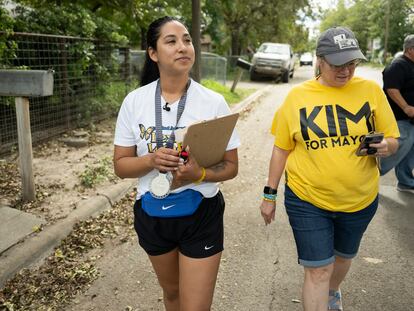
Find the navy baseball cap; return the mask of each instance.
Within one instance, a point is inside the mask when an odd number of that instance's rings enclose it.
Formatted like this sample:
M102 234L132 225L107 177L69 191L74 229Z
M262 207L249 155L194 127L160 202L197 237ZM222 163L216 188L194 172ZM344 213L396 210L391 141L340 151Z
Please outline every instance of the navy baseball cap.
M345 27L334 27L327 30L321 34L318 40L317 44L316 55L324 57L330 64L338 66L345 64L356 59L366 60L365 56L361 53L358 42L355 36L351 30Z

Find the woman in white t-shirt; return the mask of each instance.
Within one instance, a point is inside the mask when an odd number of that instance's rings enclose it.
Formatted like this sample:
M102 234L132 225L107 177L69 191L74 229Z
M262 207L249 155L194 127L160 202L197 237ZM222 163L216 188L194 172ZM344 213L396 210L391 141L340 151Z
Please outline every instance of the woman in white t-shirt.
M128 94L123 103L118 116L115 135L114 165L116 174L122 178L139 178L137 190L137 198L134 208L135 219L134 224L141 247L146 251L153 266L164 294L164 303L167 310L208 310L211 306L215 284L223 246L223 225L224 199L218 187L218 182L234 178L238 171L238 158L237 151L240 141L236 133L232 134L222 161L211 167L201 167L192 156L190 149L186 162L181 158L174 139L174 130L185 127L198 120L209 119L230 113L228 106L222 96L202 86L190 78L190 71L194 62L194 48L187 28L177 19L170 17L163 17L153 22L149 27L147 34L147 47L146 59L141 80L141 87Z

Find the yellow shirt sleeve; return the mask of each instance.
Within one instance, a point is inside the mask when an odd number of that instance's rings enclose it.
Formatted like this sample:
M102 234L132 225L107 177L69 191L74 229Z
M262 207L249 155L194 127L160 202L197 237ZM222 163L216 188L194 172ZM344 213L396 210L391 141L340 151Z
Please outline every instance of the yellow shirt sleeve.
M376 92L377 96L377 102L378 104L374 113L375 131L384 133L384 137L391 137L398 138L400 135L397 123L395 117L391 108L383 91L378 87L378 91Z
M271 128L271 132L275 137L274 145L282 149L287 150L292 150L295 146L295 142L291 133L289 122L290 118L285 115L292 112L287 111L289 106L289 95L285 101L282 105L275 113L272 124Z

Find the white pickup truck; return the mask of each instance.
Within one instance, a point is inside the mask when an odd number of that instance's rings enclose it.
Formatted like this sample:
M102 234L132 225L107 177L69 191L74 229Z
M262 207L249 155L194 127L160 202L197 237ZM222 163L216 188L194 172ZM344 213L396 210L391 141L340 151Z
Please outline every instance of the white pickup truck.
M250 71L250 80L256 80L260 77L272 77L276 79L280 77L284 83L288 83L290 78L292 78L294 73L294 55L291 47L289 44L273 43L267 42L262 44L254 55L253 54L252 65Z

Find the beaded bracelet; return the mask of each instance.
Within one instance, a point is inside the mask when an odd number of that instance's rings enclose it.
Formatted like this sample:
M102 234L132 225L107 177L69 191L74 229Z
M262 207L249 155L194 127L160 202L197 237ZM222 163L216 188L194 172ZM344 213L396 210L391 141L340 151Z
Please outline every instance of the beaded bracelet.
M270 202L275 202L276 200L277 195L275 194L263 194L263 200Z

